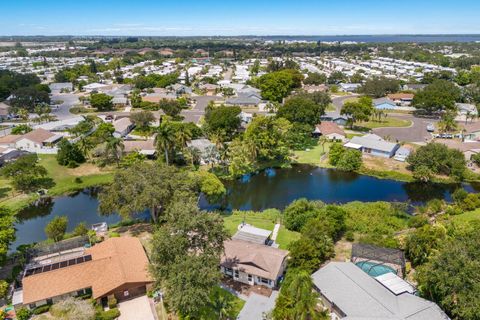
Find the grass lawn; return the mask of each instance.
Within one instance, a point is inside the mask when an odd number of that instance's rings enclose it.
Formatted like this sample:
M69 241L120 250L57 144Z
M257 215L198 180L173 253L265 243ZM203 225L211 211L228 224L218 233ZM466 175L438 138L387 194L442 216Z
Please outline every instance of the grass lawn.
M467 224L473 221L475 221L480 220L480 209L476 209L476 210L463 213L458 215L452 216L452 220L460 224Z
M224 223L226 229L231 236L235 234L240 224L244 221L248 224L264 229L273 231L274 226L276 222L281 220L281 215L279 211L274 209L269 209L262 212L244 211L233 211L232 213L223 215ZM287 230L283 225L280 228L276 241L279 245L281 249L287 249L289 243L299 238L300 234L299 233Z
M411 126L412 122L411 121L397 118L388 116L386 119L382 119L381 121L376 121L360 122L356 124L356 126L369 129L379 128L386 127L407 127Z
M54 196L63 194L88 187L101 185L111 182L113 178L113 170L109 169L101 169L93 164L85 163L76 168L69 168L61 166L57 163L55 155L39 155L39 164L47 169L48 177L53 178L54 186L48 190L48 194ZM17 211L30 203L37 198L37 194L24 195L13 191L8 180L4 179L0 181L0 205L4 205L14 211Z
M243 307L246 302L227 291L219 287L214 287L211 298L212 300L219 295L223 297L228 301L230 301L230 306L228 316L229 319L236 319L239 313ZM218 311L214 310L212 306L210 306L203 309L200 316L200 320L219 319Z
M294 151L294 157L296 163L305 164L311 164L320 166L324 167L329 165L326 161L321 161L321 157L328 152L331 143L326 142L324 146L324 151L321 145L318 145L312 148L307 151L306 150L298 151Z

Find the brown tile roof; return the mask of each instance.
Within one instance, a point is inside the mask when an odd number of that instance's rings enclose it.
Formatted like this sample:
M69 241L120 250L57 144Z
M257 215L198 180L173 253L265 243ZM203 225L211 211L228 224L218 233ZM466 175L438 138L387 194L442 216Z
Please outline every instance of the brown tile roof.
M322 123L317 125L316 128L322 135L330 135L328 134L336 133L345 136L345 132L335 123L333 122L323 121Z
M44 142L48 139L54 136L55 136L55 134L51 132L41 128L28 132L21 137L32 141L36 143L40 144Z
M288 251L279 249L264 245L257 244L241 240L229 240L224 243L224 254L221 259L221 265L225 267L234 268L244 272L276 281L282 270L282 264L288 255Z
M154 139L149 139L151 140L125 140L124 143L124 151L126 152L130 152L146 150L155 150Z
M21 139L22 137L22 135L5 135L7 136L0 137L0 145L7 145L12 144Z
M412 99L414 98L414 94L408 93L397 93L395 94L388 94L387 97L392 100L410 99Z
M122 285L130 283L150 283L152 280L148 272L148 260L142 245L137 238L129 237L120 237L118 238L111 238L90 248L85 250L85 255L92 254L92 260L87 262L55 270L29 276L23 279L23 304L28 304L72 292L91 287L94 299L104 296Z

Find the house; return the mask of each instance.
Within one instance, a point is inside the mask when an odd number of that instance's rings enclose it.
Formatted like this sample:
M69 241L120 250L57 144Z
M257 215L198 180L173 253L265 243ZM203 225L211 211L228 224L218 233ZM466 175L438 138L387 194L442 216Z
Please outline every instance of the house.
M203 84L198 87L202 90L204 90L206 95L208 96L212 96L216 95L217 90L220 88L218 85L212 84L206 83L208 84Z
M340 85L340 89L345 92L354 92L359 88L361 87L361 83L341 83Z
M19 136L19 139L15 141L15 148L26 151L31 152L42 154L57 154L57 149L53 146L63 138L63 135L59 134L56 134L41 128L39 128L34 130L23 135Z
M217 162L219 158L219 154L217 149L215 145L211 141L207 139L202 138L200 139L194 139L187 143L188 147L197 151L200 159L201 164L213 163Z
M390 158L394 156L396 151L400 147L399 144L389 142L378 136L374 134L369 134L359 137L357 136L352 138L349 142L344 145L345 147L354 149L359 150L363 153L381 157Z
M0 138L0 147L7 148L15 148L15 145L18 140L23 136L19 135L10 135L12 134L1 137Z
M397 106L408 106L412 103L414 96L414 94L410 93L397 93L395 94L388 94L387 97L391 100L397 104Z
M128 99L126 97L120 96L114 96L112 100L112 104L113 104L115 108L126 107L128 104Z
M403 90L409 91L407 90L414 91L423 90L427 85L425 84L406 84L403 86Z
M242 92L244 93L238 93L237 97L230 98L226 100L226 105L236 106L247 107L257 107L262 101L261 95L255 92L246 92L248 93Z
M221 258L221 272L236 281L251 285L260 285L272 288L276 288L286 268L288 251L283 250L268 246L241 240L229 240L224 242L224 253Z
M177 83L172 85L169 88L174 91L177 95L178 96L191 94L192 93L192 89L191 88L187 86L182 84Z
M330 313L330 317L334 320L343 319L421 320L449 320L448 316L434 303L410 293L410 287L393 276L389 275L377 279L368 275L368 274L351 262L330 262L311 275L316 290L320 295L320 300Z
M66 83L53 83L49 84L49 87L52 92L72 92L73 90L73 84L69 82L64 82Z
M30 153L26 151L18 150L10 148L6 148L0 147L0 167L8 163L16 161L19 158Z
M344 131L334 122L330 122L324 121L317 125L316 126L314 131L313 134L314 137L324 136L325 137L329 140L337 141L346 141L346 135Z
M135 127L134 123L127 117L113 121L115 122L111 123L113 124L115 130L113 134L115 136L114 137L118 138L125 137L128 133L132 132L130 131Z
M379 110L385 110L394 109L397 107L396 103L388 98L381 98L373 100L373 104L376 109Z
M340 126L345 126L347 123L349 119L350 118L346 115L342 115L338 112L336 111L332 111L334 112L327 112L319 118L323 122L333 122Z
M124 143L124 152L126 153L137 152L144 155L148 156L152 156L155 154L156 150L154 143L154 140L150 139L148 140L125 140Z
M409 155L410 155L411 151L411 149L404 147L400 147L395 153L394 159L398 161L405 162Z
M303 86L303 90L308 93L320 92L324 92L328 91L328 86L324 85L325 84L321 84L319 85L305 85Z
M3 121L8 119L10 114L10 106L3 102L0 102L0 121Z
M54 257L46 256L44 260L39 259L27 266L22 282L23 299L22 304L32 309L38 306L55 303L69 296L78 296L91 292L92 298L100 302L115 297L117 301L121 301L145 294L153 282L148 271L148 260L143 247L139 240L133 237L118 237L108 239L89 248L77 248L77 250L69 250L68 254L57 253Z
M455 104L459 115L466 115L468 114L473 116L478 115L478 111L476 105L472 104L464 103L457 103Z
M243 223L238 226L238 230L232 238L234 240L241 240L253 243L264 245L268 245L270 241L270 238L272 234L272 231L259 228L253 226L245 223Z

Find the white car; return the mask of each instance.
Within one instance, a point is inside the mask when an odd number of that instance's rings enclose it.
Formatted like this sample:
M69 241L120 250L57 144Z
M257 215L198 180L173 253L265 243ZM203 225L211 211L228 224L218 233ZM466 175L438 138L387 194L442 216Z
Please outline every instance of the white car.
M435 128L433 124L431 123L430 122L427 126L427 131L430 132L434 132L435 130Z

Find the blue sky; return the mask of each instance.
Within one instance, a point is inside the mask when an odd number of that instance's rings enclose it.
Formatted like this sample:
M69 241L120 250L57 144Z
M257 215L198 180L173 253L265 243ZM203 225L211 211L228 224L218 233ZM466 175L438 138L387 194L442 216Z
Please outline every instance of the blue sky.
M159 0L148 1L144 0L79 0L75 1L57 0L0 0L0 35L156 35L160 36L171 35L183 36L196 35L312 35L397 34L480 33L480 0L415 0L346 0L340 1L326 0L278 0L254 1L174 0L167 1Z

